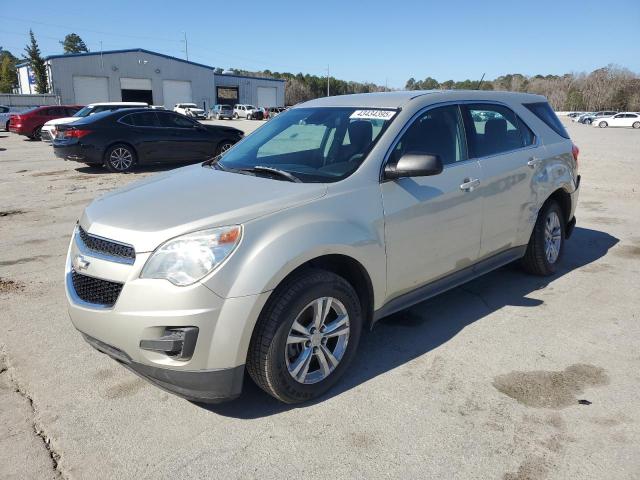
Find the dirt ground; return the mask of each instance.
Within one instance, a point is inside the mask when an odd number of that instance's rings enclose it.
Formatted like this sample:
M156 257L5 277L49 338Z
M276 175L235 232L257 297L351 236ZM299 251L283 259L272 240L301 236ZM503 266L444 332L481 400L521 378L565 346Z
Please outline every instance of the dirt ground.
M235 402L204 408L155 388L88 346L71 325L66 311L63 280L65 254L74 223L88 203L101 194L162 170L156 166L131 175L119 175L54 158L50 146L0 131L0 478L218 478L222 479L346 478L531 479L640 479L640 296L640 130L600 129L570 123L567 128L580 150L581 193L574 236L569 240L561 270L553 278L532 278L511 265L381 322L364 337L352 369L336 388L318 402L296 407L281 405L247 382L243 396ZM236 121L231 123L249 131L263 122Z

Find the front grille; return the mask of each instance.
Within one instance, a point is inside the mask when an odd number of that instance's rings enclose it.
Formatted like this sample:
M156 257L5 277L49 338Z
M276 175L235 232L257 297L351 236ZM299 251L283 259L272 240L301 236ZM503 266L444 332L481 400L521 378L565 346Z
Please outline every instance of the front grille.
M115 304L122 289L123 284L104 280L80 274L72 270L71 273L73 287L77 296L84 301L88 303L111 307Z
M135 251L133 247L93 236L84 231L82 227L78 226L78 231L81 239L85 246L90 250L107 255L129 260L130 260L132 264L135 259Z

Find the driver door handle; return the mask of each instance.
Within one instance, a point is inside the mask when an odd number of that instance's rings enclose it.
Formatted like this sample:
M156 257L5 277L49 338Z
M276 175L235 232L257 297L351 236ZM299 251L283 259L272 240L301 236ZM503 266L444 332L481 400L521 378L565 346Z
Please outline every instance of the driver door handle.
M464 191L469 192L473 191L474 188L480 184L480 180L476 178L474 179L469 178L465 178L460 186L460 189Z

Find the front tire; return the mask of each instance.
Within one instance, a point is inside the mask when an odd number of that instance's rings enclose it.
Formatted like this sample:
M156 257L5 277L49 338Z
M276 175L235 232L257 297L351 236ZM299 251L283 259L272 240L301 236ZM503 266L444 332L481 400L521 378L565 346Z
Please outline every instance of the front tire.
M344 373L353 359L359 340L363 321L359 299L354 289L344 278L325 270L309 269L294 276L275 290L261 314L252 336L247 359L247 370L256 384L275 398L290 404L304 402L320 396L333 386Z
M559 205L556 201L550 201L540 211L529 242L525 255L522 260L522 265L527 272L535 275L546 276L554 274L557 270L557 266L561 260L564 251L565 235L565 226L564 215Z
M40 141L41 139L41 127L36 127L33 132L32 136L30 138L34 139L32 140Z
M246 119L248 120L252 120L252 116L251 114L247 114Z
M605 121L601 121L598 125L599 128L606 128L608 125L609 124Z
M632 125L632 127L636 129L640 128L640 122L634 122ZM8 126L7 129L8 131Z
M105 165L108 170L114 173L121 173L130 172L136 164L137 158L135 153L129 145L123 144L116 144L108 149L105 155Z
M215 154L216 156L221 154L225 152L233 146L235 144L232 142L227 140L223 140L218 146Z

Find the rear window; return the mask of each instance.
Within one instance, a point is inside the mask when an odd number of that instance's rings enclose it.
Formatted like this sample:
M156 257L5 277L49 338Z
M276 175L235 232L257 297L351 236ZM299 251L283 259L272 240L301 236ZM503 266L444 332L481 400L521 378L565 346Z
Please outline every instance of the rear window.
M538 102L534 103L523 104L529 110L559 135L568 139L570 138L564 127L550 106L547 102Z

